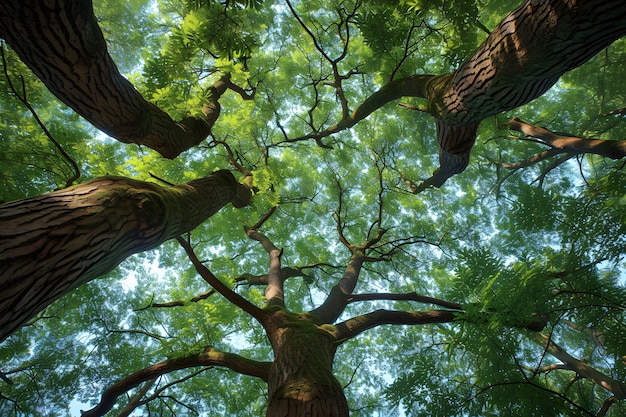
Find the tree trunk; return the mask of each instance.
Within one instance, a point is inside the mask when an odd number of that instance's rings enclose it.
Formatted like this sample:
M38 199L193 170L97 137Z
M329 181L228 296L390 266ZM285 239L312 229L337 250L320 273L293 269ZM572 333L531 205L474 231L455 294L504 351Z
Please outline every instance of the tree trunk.
M193 229L228 203L241 207L249 201L249 192L227 171L219 171L209 176L174 187L164 188L154 184L118 177L103 177L73 187L31 198L0 204L0 342L49 304L79 286L110 271L130 255L156 247L165 241Z
M270 369L268 385L269 400L267 417L348 417L349 413L347 402L342 388L334 376L332 370L332 365L336 348L336 340L331 334L304 318L284 323L278 327L274 334L269 335L273 341L274 361Z
M494 30L468 61L452 74L432 78L428 87L429 111L437 120L437 136L440 149L440 167L421 188L427 185L441 186L452 175L462 172L467 166L479 123L487 117L521 106L544 94L565 73L579 66L626 33L626 2L622 0L591 1L587 0L526 0L522 5L506 17Z
M467 125L478 122L488 117L520 106L542 95L565 73L581 65L616 40L626 34L626 3L622 0L527 0L504 19L464 65L451 76L441 98L433 102L433 115L449 125Z
M219 114L218 98L230 84L227 78L219 81L213 87L212 96L202 108L203 118L189 117L177 123L156 106L146 101L127 79L121 75L108 53L105 41L93 12L92 2L88 0L57 0L44 2L40 0L1 0L0 5L0 35L15 51L26 65L39 77L52 93L99 129L122 142L141 144L155 150L165 157L173 159L182 152L198 144L206 138Z

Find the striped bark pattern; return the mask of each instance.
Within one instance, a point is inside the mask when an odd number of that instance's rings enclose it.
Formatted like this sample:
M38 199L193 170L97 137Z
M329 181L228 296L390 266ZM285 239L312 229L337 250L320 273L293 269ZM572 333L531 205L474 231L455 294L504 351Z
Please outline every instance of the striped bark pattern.
M16 330L50 303L79 286L110 271L130 255L153 248L165 241L191 230L237 197L239 185L229 171L218 171L210 176L174 187L164 188L157 185L119 177L103 177L73 187L31 198L0 204L0 341Z
M526 0L521 6L506 17L494 30L468 61L453 74L436 112L439 118L449 125L465 125L478 122L487 117L521 106L542 95L566 72L578 67L626 33L626 3L622 0Z
M332 364L336 348L335 339L323 330L315 328L314 324L303 322L296 322L287 328L277 330L281 334L278 344L274 346L274 354L275 358L270 369L268 385L269 399L267 417L348 417L349 411L346 398L342 388L334 376L332 370Z
M622 0L527 0L503 20L467 62L451 75L433 79L428 92L429 109L437 121L437 133L440 150L440 166L431 180L430 185L439 186L449 177L464 170L467 166L479 123L487 117L521 106L542 95L566 72L579 66L626 33L626 2Z
M173 158L205 139L219 114L219 105L216 101L228 86L228 79L222 80L214 85L213 98L203 108L204 118L189 117L177 123L156 106L146 101L127 79L121 75L108 53L106 44L93 12L91 0L2 0L0 4L0 35L15 51L26 65L39 77L52 93L99 129L122 142L142 144L155 150L165 157Z

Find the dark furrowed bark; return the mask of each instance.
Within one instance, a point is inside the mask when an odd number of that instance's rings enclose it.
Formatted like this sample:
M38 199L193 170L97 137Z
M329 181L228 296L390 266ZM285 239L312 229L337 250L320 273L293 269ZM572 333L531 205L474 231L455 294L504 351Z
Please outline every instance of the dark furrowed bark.
M93 12L91 0L58 0L45 2L38 0L5 0L0 3L0 35L15 51L26 65L39 77L52 93L99 129L122 142L141 144L155 150L165 157L174 158L182 152L198 144L208 136L211 128L219 114L219 105L216 100L226 87L226 83L216 83L213 100L208 101L202 110L204 118L189 117L177 123L156 106L146 101L127 79L121 75L108 53L105 41Z
M566 72L578 67L626 33L626 3L622 0L550 0L544 1L526 0L522 5L506 17L468 60L443 83L433 84L433 88L429 90L429 110L437 122L437 136L440 149L440 168L434 172L433 176L416 188L417 193L431 185L439 188L449 177L466 170L479 123L486 118L523 105L544 94Z
M449 125L466 125L479 122L485 118L522 105L542 95L566 72L578 67L626 33L626 2L619 0L590 1L586 0L555 0L545 1L527 0L501 22L467 62L455 72L441 100L435 100L432 114Z
M229 171L218 171L210 176L174 187L165 188L152 184L119 177L103 177L66 189L36 197L0 204L0 341L16 330L37 313L58 298L79 286L110 271L130 255L156 247L165 241L193 229L236 197L238 188L242 187Z
M311 324L303 322L288 324L288 329L282 328L277 331L282 333L279 343L273 347L275 359L270 369L268 385L269 399L267 417L347 417L349 413L347 402L342 388L332 373L332 365L335 352L335 339L325 331Z

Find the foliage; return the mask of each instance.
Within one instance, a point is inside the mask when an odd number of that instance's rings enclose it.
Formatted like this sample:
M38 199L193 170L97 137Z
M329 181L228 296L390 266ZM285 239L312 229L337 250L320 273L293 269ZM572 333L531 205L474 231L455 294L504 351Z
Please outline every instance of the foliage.
M626 243L626 177L622 162L581 155L552 168L550 160L508 172L503 164L525 160L544 148L497 128L514 115L553 130L619 141L626 137L624 66L626 50L623 39L562 79L550 92L528 105L483 122L469 168L440 189L412 195L403 179L427 178L438 164L434 125L428 114L389 104L352 128L324 139L322 146L311 140L291 140L328 127L341 118L342 93L352 109L391 78L413 74L450 72L466 59L516 2L415 0L389 1L329 0L280 2L258 1L194 1L176 0L120 2L109 0L94 5L113 58L140 92L176 118L197 113L210 86L225 72L230 72L234 83L257 92L252 102L228 91L220 100L221 114L208 141L171 162L144 148L123 144L103 136L56 101L7 49L7 71L14 82L23 83L28 99L54 136L80 165L83 179L109 174L177 184L229 166L232 159L252 172L256 191L252 205L242 209L226 208L191 233L196 252L216 276L257 305L264 304L263 287L247 285L240 276L268 274L268 256L259 243L247 238L241 225L253 225L274 206L278 208L260 230L282 251L282 266L301 267L303 274L286 280L287 308L298 313L318 306L341 276L351 254L340 241L338 229L350 243L361 244L383 227L386 245L369 254L381 261L366 264L357 288L357 293L416 293L462 304L467 315L452 324L377 327L340 346L334 371L345 390L353 416L390 415L555 416L596 415L611 393L562 368L523 326L546 318L546 332L571 354L618 381L626 381L625 263ZM12 384L0 381L0 415L73 415L96 404L106 388L133 372L168 358L185 356L209 346L260 361L273 359L263 331L250 317L215 293L196 302L191 299L210 290L173 240L153 251L132 257L106 277L93 281L53 304L35 320L0 346L1 370ZM23 106L10 94L5 78L0 76L0 200L10 201L63 187L69 168ZM146 395L152 400L136 410L145 415L263 415L268 387L261 381L218 368L192 368L159 377ZM412 301L369 301L352 303L340 320L382 308L420 311L432 307ZM117 415L139 389L120 399L110 415ZM624 402L615 402L606 415L623 415ZM419 100L403 99L402 104L423 105ZM176 308L158 305L181 300Z

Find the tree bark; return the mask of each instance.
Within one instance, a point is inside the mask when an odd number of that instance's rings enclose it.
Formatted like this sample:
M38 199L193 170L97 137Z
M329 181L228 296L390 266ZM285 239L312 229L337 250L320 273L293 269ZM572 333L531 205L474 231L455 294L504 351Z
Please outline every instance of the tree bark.
M128 80L121 75L108 53L105 41L94 14L91 0L57 0L44 2L40 0L2 0L0 4L0 35L15 51L26 65L39 77L52 93L99 129L122 142L141 144L155 150L165 157L172 159L184 151L198 144L206 138L219 114L218 98L231 85L229 77L225 76L214 85L209 98L202 109L203 117L188 117L177 123L170 116L153 104L147 102Z
M249 192L227 171L218 171L210 176L177 186L164 188L154 184L118 177L103 177L73 187L31 198L0 204L0 342L49 304L75 288L110 271L130 255L156 247L165 241L193 229L228 203L241 207L249 202Z
M622 0L526 0L521 6L505 17L472 56L452 74L434 75L415 75L391 81L369 97L349 116L323 131L298 138L322 138L351 127L390 101L403 97L427 98L428 111L436 120L440 167L431 177L413 191L417 193L430 186L439 187L451 176L464 171L467 166L480 122L486 118L521 106L544 94L565 73L581 65L626 33L626 3Z
M466 63L453 74L442 92L433 91L437 98L431 101L431 111L435 117L452 126L467 125L478 122L488 117L520 106L542 95L565 73L581 65L616 40L626 34L626 3L622 0L526 0L522 5L507 16L497 27Z
M551 0L547 1L527 0L504 19L470 58L454 74L431 81L428 92L429 110L437 122L437 137L440 150L440 168L420 188L430 185L439 187L450 177L465 170L469 162L470 152L475 140L479 123L487 117L521 106L544 94L565 73L579 66L626 33L626 3L622 0Z
M267 417L349 417L349 411L346 398L342 388L331 371L336 348L335 339L333 335L317 325L304 314L297 318L278 324L274 333L268 336L273 340L274 360L270 369L268 384L269 399ZM279 314L283 318L288 315Z

